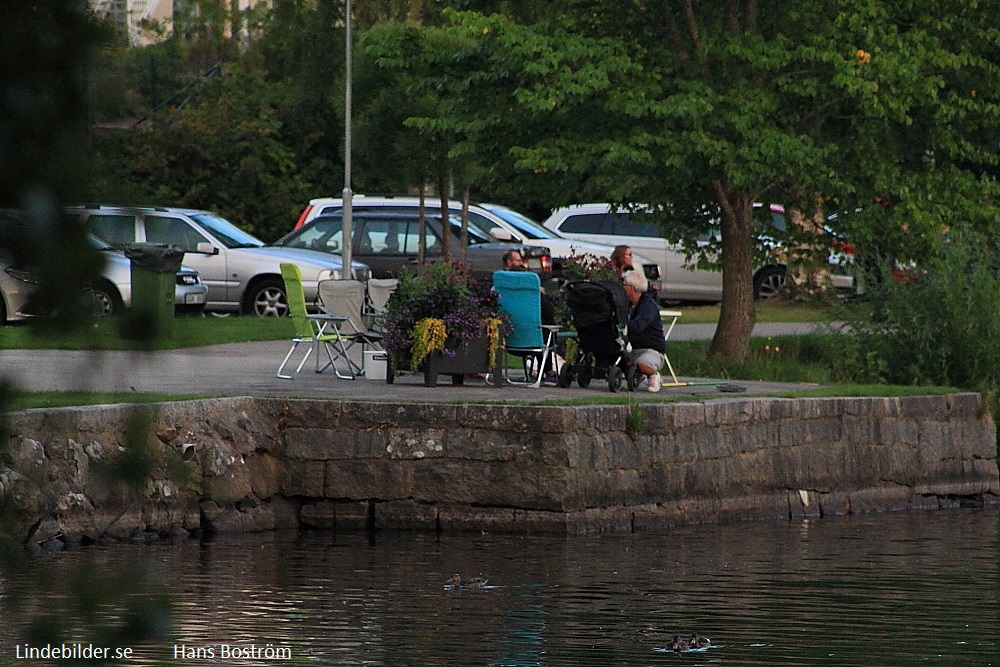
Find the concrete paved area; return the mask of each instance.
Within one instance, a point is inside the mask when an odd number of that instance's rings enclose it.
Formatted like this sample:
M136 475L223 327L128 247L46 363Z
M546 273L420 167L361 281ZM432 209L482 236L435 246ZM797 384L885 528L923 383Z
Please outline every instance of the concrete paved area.
M322 397L348 399L419 401L539 401L611 396L606 381L595 379L588 389L547 387L537 389L518 387L493 388L480 380L469 379L463 386L451 386L449 376L441 376L437 388L424 387L422 374L402 374L392 386L382 381L362 379L352 381L338 379L331 370L317 375L312 357L294 380L276 379L275 373L289 346L287 341L267 341L148 353L122 351L0 350L0 375L26 391L55 391L64 390L273 397ZM733 381L750 393L768 393L815 388L821 385ZM643 397L707 394L721 395L717 386L665 387L658 395L640 391ZM677 325L671 340L687 340L711 337L715 325ZM757 325L754 336L811 332L817 325L785 325ZM675 368L680 376L684 369Z

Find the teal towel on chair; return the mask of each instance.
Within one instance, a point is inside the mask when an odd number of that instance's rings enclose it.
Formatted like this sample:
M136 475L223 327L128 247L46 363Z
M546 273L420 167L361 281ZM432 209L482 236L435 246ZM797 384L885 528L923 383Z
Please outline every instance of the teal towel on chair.
M542 330L540 280L538 274L522 271L498 271L493 274L493 287L498 294L501 307L509 314L513 330L506 338L507 349L543 348L545 344Z

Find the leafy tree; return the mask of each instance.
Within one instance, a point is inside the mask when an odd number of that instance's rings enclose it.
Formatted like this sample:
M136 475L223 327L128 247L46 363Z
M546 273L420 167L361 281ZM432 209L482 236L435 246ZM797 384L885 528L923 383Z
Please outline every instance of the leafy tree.
M290 229L303 204L311 195L300 175L293 152L281 141L282 122L279 116L286 96L282 85L265 86L259 72L231 67L222 78L211 83L212 90L184 109L174 109L135 129L128 135L126 144L117 146L127 155L121 163L126 181L135 185L129 201L152 202L163 205L183 205L217 211L231 218L249 231L265 239L275 239Z
M572 4L560 19L522 26L500 15L450 14L457 45L447 80L459 79L479 106L448 121L503 136L525 180L531 173L556 205L590 197L655 208L668 238L685 242L694 255L696 238L717 218L721 233L720 262L724 277L723 306L710 354L738 359L744 355L754 323L752 292L755 202L777 202L812 213L819 199L856 207L888 192L905 204L894 213L909 220L897 233L888 233L880 222L852 222L851 232L881 241L885 253L926 252L934 245L939 225L971 215L991 226L994 181L969 165L990 165L996 158L984 130L996 116L994 34L982 3L926 3L861 1L717 3L616 3L594 0ZM431 85L447 85L442 74Z

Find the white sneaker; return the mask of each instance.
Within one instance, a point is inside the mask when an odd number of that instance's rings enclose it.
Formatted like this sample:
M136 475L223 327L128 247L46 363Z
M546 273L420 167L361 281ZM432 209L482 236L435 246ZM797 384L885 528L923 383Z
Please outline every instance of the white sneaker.
M653 393L659 392L661 388L661 377L659 373L655 373L648 377L648 384L646 388L647 391Z

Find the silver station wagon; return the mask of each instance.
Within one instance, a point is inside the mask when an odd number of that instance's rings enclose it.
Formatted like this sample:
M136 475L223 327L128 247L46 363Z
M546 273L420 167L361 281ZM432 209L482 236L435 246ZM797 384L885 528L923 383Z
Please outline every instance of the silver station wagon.
M281 316L289 313L284 285L280 272L280 263L297 264L302 272L305 295L308 302L316 300L318 281L342 278L341 257L313 250L270 246L216 214L201 210L166 207L139 207L96 205L80 205L67 207L67 214L76 218L94 235L113 248L124 248L133 243L144 242L170 245L185 250L184 264L198 271L208 291L205 309L209 311L254 314L261 316ZM368 265L352 261L351 274L354 279L365 280L371 275Z

